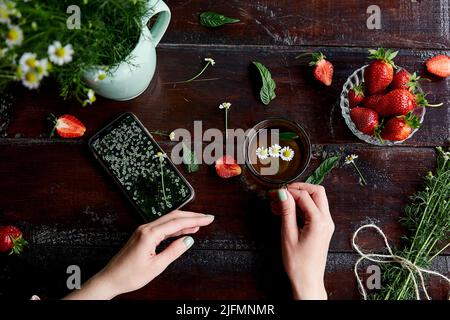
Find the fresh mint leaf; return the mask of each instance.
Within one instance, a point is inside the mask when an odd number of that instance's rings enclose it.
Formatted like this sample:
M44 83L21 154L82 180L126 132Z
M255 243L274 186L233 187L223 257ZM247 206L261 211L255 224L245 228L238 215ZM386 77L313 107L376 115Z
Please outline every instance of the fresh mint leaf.
M319 185L322 183L327 174L331 172L338 164L341 157L339 156L331 156L333 157L329 157L323 161L310 177L306 180L306 183L314 184Z
M200 14L200 24L206 27L213 28L225 25L226 24L230 24L240 22L240 20L238 19L230 18L218 13L214 12L204 12Z
M282 141L291 141L299 138L299 137L296 133L292 132L283 132L279 134L279 140Z
M254 61L253 63L257 68L261 76L262 82L262 86L260 92L260 97L262 102L266 105L268 105L272 100L276 98L275 90L276 88L276 84L274 80L272 79L270 71L262 64L260 62Z
M198 171L199 169L199 165L196 158L195 153L190 150L188 146L184 143L183 144L183 162L188 173L193 173Z

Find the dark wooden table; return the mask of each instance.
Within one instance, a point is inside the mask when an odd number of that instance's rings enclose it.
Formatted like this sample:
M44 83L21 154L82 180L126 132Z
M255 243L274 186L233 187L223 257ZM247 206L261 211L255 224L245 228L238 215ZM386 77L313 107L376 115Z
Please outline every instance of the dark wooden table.
M450 98L450 81L446 80L424 84L430 100L444 102L445 107L428 110L423 128L411 139L398 147L376 147L360 142L347 128L336 104L343 84L348 75L366 62L368 48L383 46L400 50L397 64L411 70L423 71L423 61L438 53L450 54L449 1L377 1L382 11L382 30L370 30L366 28L367 8L373 1L330 1L326 0L284 1L187 1L167 0L174 16L169 29L158 49L158 64L155 76L148 90L138 98L127 102L116 102L100 98L96 104L82 109L76 101L62 101L52 84L37 93L18 89L12 106L1 114L3 136L0 141L0 224L13 223L23 228L31 247L20 257L0 256L0 298L27 297L35 293L45 298L58 298L66 293L67 266L73 264L81 266L83 281L96 272L112 257L142 220L93 158L87 147L87 139L109 121L126 111L134 112L150 130L192 129L194 120L202 120L204 127L223 128L223 115L216 106L225 100L233 103L229 126L247 129L269 116L285 116L304 124L315 147L308 174L319 164L324 153L359 154L358 164L370 184L366 187L360 187L355 171L349 166L340 166L325 181L336 229L331 245L326 276L326 285L331 299L351 299L359 297L352 269L357 256L350 246L350 238L356 227L367 221L374 221L386 232L391 242L397 245L404 231L398 221L409 196L422 187L422 177L435 167L434 146L449 146ZM200 171L187 177L197 191L197 198L185 209L216 214L215 224L197 233L195 246L158 278L146 287L122 298L169 299L217 299L290 298L290 289L282 267L279 246L279 220L269 212L268 203L249 190L244 177L224 180L216 175L213 168L203 165ZM329 89L312 81L310 68L293 59L299 51L322 50L335 65L335 80ZM48 139L48 113L72 113L81 119L88 128L86 136L79 140ZM252 60L259 60L270 69L277 84L277 98L268 106L262 105L253 91L248 70ZM215 10L240 19L240 23L215 30L206 29L198 25L198 13L207 10ZM201 81L175 87L164 83L187 79L202 67L204 57L213 57L217 63L205 73L204 78L220 78L214 81ZM436 258L435 269L448 275L450 265L450 250ZM430 285L434 298L445 298L447 290L438 280L432 279ZM384 247L372 234L359 238L364 245L377 251ZM161 138L161 145L169 152L172 146Z

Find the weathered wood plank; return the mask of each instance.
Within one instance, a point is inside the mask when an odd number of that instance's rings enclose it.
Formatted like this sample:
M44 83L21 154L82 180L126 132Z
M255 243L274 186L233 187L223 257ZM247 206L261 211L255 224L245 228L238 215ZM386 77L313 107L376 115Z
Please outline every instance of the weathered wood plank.
M449 15L450 8L447 0L436 1L382 0L375 2L366 0L362 1L342 0L338 1L316 0L291 1L287 0L270 1L262 0L245 2L237 0L221 2L215 1L211 2L198 0L191 1L177 0L166 0L172 11L173 18L168 31L163 39L163 43L174 43L248 45L288 45L353 46L371 46L375 43L381 46L392 46L410 48L450 48ZM206 29L198 24L198 15L204 11L216 11L241 20L240 23L213 30ZM381 30L369 30L367 26L367 8L372 5L378 5L381 10Z
M126 111L134 112L150 130L158 129L169 131L178 128L192 129L194 120L203 120L203 129L216 128L223 129L223 113L217 108L222 101L229 101L233 104L230 115L229 127L248 129L258 122L269 117L287 117L304 125L311 137L313 143L327 144L360 142L348 129L342 117L340 109L336 104L344 82L353 71L366 63L367 49L355 49L331 48L324 51L335 65L335 80L333 86L327 89L313 79L311 69L294 58L297 53L306 48L270 50L266 49L234 48L182 47L176 46L159 50L159 63L157 72L151 85L145 93L136 99L126 102L116 102L100 98L95 105L83 108L75 101L62 101L53 87L43 89L40 94L23 89L17 93L17 100L11 112L11 123L7 131L8 137L39 138L47 138L50 131L50 123L46 119L51 111L56 114L71 113L79 117L88 127L86 139L115 117ZM450 120L450 80L445 80L440 82L424 83L425 91L430 93L429 100L444 102L444 107L429 109L422 127L416 135L404 144L429 146L450 144L449 124ZM260 60L270 69L277 84L277 98L268 106L262 105L253 87L249 66L253 60ZM397 64L411 70L419 70L423 67L422 62L434 53L430 51L407 51L401 51ZM168 84L175 81L185 80L196 74L204 63L203 57L213 57L217 62L215 66L206 71L202 79L220 78L213 81L200 81L187 84Z
M248 251L197 250L193 248L174 263L161 275L144 288L135 292L122 295L118 299L251 299L271 299L282 300L291 298L291 290L283 269L279 250L272 248L268 250ZM0 256L0 299L27 299L35 293L45 299L58 299L68 293L66 282L68 275L66 271L69 265L80 266L82 281L85 281L103 267L119 248L115 246L102 248L70 247L54 247L38 246L18 257ZM330 253L328 260L325 282L330 299L360 299L352 269L357 258L356 254L336 254ZM446 299L447 289L438 279L432 278L428 284L434 299ZM440 256L435 261L432 269L448 275L450 261L448 256ZM365 272L364 266L361 271L362 276Z
M21 223L32 243L39 245L70 245L93 246L123 243L131 232L143 221L132 208L111 179L96 162L85 144L56 143L36 144L0 145L0 220L4 223ZM327 189L332 213L337 227L331 246L331 251L344 252L351 251L350 238L353 231L361 224L370 220L378 223L396 244L403 232L398 222L402 210L411 195L421 187L423 176L435 166L435 154L432 148L372 148L361 145L340 145L336 146L315 146L314 151L315 156L308 170L309 173L318 165L323 153L345 155L351 153L359 154L358 165L370 185L362 188L358 183L358 177L352 167L343 165L334 171L326 180L324 184ZM199 172L186 176L196 190L196 199L185 208L190 210L215 214L216 219L214 224L200 231L196 238L201 249L248 249L278 246L279 233L278 218L270 214L268 202L258 196L258 192L263 190L250 183L247 172L239 178L224 180L218 177L212 167L203 164ZM382 243L373 239L373 235L367 234L360 240L370 247L379 248ZM171 144L163 143L165 150L170 153Z

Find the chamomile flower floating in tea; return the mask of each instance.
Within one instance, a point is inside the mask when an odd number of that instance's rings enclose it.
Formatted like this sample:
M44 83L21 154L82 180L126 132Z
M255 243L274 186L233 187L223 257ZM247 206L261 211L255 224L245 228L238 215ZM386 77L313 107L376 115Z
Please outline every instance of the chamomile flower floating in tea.
M51 61L56 64L60 66L61 66L72 61L73 57L74 51L71 44L68 44L64 46L62 46L61 42L57 41L54 41L53 44L49 45L48 50L48 54Z
M287 146L281 149L280 154L281 159L285 161L291 161L293 159L294 155L294 150Z
M269 153L270 157L277 158L281 157L280 156L281 148L281 146L277 144L275 144L270 147L269 148Z
M265 147L262 146L257 148L256 153L257 157L261 160L264 160L268 158L269 156L269 150Z

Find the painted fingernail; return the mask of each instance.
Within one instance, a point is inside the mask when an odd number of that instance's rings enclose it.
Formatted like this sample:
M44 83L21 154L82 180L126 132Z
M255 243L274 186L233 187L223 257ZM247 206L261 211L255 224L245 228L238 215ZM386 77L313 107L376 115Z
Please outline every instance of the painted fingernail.
M186 236L183 240L184 243L188 249L194 244L194 239L190 236Z
M269 191L269 195L271 199L271 200L281 202L287 201L285 200L289 199L287 197L286 190L284 189L279 189L277 190L273 190Z

